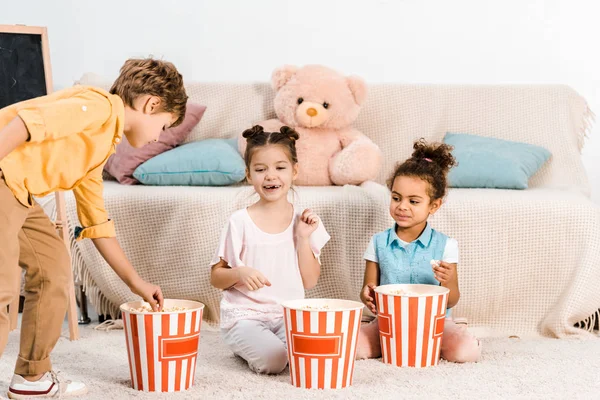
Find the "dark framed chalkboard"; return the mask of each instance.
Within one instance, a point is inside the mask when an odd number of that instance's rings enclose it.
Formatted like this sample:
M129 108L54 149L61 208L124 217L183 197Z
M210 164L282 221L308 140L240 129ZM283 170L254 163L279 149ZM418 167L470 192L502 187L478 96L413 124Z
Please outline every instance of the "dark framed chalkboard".
M45 95L52 92L52 83L47 31L46 27L35 27L16 25L0 25L0 108L28 99Z

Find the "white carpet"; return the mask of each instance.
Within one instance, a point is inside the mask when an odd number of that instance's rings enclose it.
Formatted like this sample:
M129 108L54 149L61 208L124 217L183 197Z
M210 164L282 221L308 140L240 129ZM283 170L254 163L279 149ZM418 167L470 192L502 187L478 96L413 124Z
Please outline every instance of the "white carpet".
M261 376L251 373L241 360L234 357L222 344L218 332L203 328L194 388L186 392L173 394L145 393L131 389L124 335L122 330L107 332L94 331L90 325L81 330L82 339L74 342L61 338L53 354L54 368L70 378L84 380L91 392L81 398L118 400L127 398L146 399L282 399L393 399L403 398L426 399L529 399L598 398L600 391L600 339L579 340L493 338L484 339L483 361L477 364L453 364L442 361L439 366L427 369L402 369L385 365L378 360L357 361L353 386L347 389L322 391L299 389L291 386L287 370L280 376ZM11 334L6 352L0 361L0 394L5 395L18 351L18 330Z

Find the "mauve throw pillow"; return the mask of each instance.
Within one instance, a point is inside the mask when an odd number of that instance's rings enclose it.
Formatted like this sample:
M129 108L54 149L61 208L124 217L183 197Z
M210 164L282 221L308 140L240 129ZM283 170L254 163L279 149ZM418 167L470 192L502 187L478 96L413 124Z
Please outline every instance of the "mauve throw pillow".
M174 148L184 142L184 141L193 129L200 121L207 107L205 106L189 102L187 102L186 113L183 121L179 126L168 129L161 133L158 141L150 143L140 148L135 148L130 145L124 134L121 142L116 148L116 152L108 160L104 167L105 171L116 179L119 183L128 185L139 184L139 181L132 176L137 167L151 158Z

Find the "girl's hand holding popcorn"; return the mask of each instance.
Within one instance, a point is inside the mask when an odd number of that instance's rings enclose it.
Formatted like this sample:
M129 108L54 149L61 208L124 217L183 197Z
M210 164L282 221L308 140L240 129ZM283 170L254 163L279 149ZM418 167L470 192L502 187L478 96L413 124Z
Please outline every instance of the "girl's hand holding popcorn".
M431 261L435 279L439 281L443 285L453 282L457 277L456 270L457 264L453 263L448 263L443 261L435 260Z

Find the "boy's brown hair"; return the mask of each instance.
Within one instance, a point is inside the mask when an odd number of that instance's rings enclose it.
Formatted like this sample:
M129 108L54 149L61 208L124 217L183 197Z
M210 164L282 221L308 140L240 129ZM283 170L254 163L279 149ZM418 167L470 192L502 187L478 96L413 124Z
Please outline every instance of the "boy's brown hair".
M128 59L121 68L119 76L113 84L109 93L118 95L126 105L133 108L133 102L138 96L145 95L150 95L159 97L162 101L162 111L175 114L178 118L171 126L173 127L179 125L183 120L185 115L188 96L187 96L184 88L182 75L178 72L176 68L172 63L150 58L144 59Z

